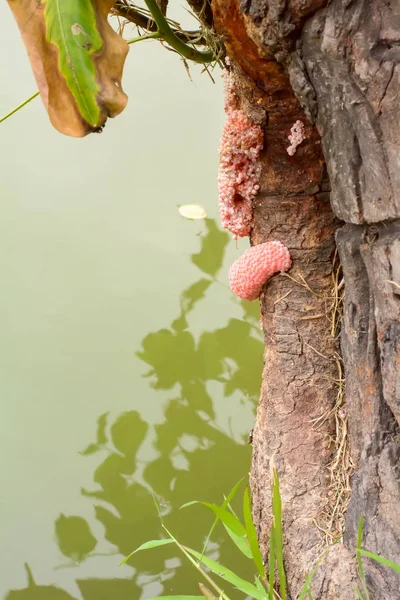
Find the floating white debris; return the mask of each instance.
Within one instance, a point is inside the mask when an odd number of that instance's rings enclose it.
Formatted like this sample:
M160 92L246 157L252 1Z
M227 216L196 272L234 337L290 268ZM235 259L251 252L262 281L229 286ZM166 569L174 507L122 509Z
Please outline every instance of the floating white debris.
M199 219L204 219L208 216L205 210L202 206L194 204L188 204L186 205L182 205L178 207L178 212L179 210L180 215L187 219L192 219L190 220Z

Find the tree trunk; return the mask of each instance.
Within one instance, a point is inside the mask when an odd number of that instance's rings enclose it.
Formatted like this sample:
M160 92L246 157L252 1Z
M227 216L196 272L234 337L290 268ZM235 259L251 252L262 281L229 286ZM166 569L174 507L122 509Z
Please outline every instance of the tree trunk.
M400 0L212 0L215 27L222 36L233 65L241 109L254 121L265 126L265 147L262 157L261 190L254 203L253 245L276 238L289 247L294 262L291 272L272 279L261 294L265 349L265 367L253 443L252 487L254 516L265 557L267 553L271 515L269 477L271 462L280 474L284 516L285 556L290 596L294 599L322 550L345 530L344 542L331 547L313 583L313 598L356 599L354 587L358 582L355 555L357 528L361 514L365 514L363 547L400 563L400 486L399 471L400 439L397 431L400 417L400 126ZM375 600L400 600L400 576L368 559L364 563L369 588ZM342 368L337 337L342 287L334 240L335 232L345 285L341 342L344 365L346 401L344 405ZM306 138L293 157L286 153L290 128L299 119L306 126Z

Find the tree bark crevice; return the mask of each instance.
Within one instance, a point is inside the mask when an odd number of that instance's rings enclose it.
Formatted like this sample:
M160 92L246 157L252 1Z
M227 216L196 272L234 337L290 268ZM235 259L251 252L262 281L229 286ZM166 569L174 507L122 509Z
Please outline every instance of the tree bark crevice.
M398 563L400 554L400 519L397 508L400 496L399 460L400 456L399 417L400 402L398 324L400 296L393 292L389 277L393 260L398 270L398 246L400 242L400 228L398 223L375 225L373 229L363 225L346 225L337 235L337 243L345 275L346 291L342 344L345 363L347 368L346 377L352 458L357 467L352 483L352 495L347 515L345 540L348 545L353 544L357 534L358 522L362 514L366 514L365 543L367 548ZM366 568L370 588L376 598L400 598L399 576L369 561Z
M335 434L334 408L337 396L337 345L327 317L327 298L331 298L335 233L346 288L341 345L346 377L346 406L341 409L349 424L348 461L354 468L344 542L331 548L313 583L314 599L355 599L354 585L357 581L355 551L359 518L365 513L364 547L400 563L400 485L399 481L400 435L400 218L400 0L213 0L214 23L225 44L236 71L241 106L250 117L262 109L265 119L265 147L260 159L262 164L261 189L254 202L254 227L251 238L252 245L277 238L289 248L294 262L289 274L272 278L260 297L265 341L265 361L260 401L253 436L253 460L251 478L255 519L265 557L267 553L271 512L269 482L271 460L277 466L281 479L284 516L285 554L290 596L294 599L304 581L304 574L312 569L325 542L321 528L324 512L332 508L329 468L335 448L331 441ZM400 600L400 576L367 559L364 567L374 600ZM306 137L292 158L286 152L289 129L298 118L305 124Z

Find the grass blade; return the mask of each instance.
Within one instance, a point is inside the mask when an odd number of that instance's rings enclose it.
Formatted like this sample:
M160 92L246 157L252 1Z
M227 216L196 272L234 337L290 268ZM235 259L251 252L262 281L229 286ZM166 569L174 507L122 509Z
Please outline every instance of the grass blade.
M195 501L197 500L193 501L190 501L181 505L179 509L183 509L191 506L199 504L199 501Z
M261 578L265 578L265 570L259 545L256 530L253 522L249 490L247 486L244 491L243 502L243 512L246 530L247 537L254 563Z
M312 579L314 578L316 572L324 557L326 553L327 552L324 552L320 559L317 562L314 567L311 571L306 578L304 585L300 593L298 600L303 600L304 598L307 593L310 598L311 592L310 587Z
M306 594L312 598L310 587L312 580L314 577L317 570L323 561L325 557L328 553L332 545L326 548L321 554L317 560L314 567L311 571L307 576L304 584L300 593L298 600L303 600ZM342 538L338 537L334 542L335 545L338 541Z
M274 529L274 525L272 525L270 535L269 558L269 586L270 592L272 595L274 588L275 562L276 558L275 553L275 545L274 541L275 537Z
M241 591L245 594L257 600L267 600L267 594L263 589L262 593L256 586L240 577L230 570L209 557L203 556L198 552L187 547L184 547L186 551L200 561L215 574Z
M362 547L363 534L364 520L364 514L362 514L359 523L358 527L357 540L357 553L356 551L359 573L360 577L365 596L366 600L370 600L369 594L366 582L361 553Z
M246 531L244 526L238 518L221 506L205 502L200 502L198 503L210 509L223 524L228 528L235 534L243 538L246 536Z
M258 577L256 577L255 581L255 585L259 591L265 594L265 589L263 585Z
M228 495L221 506L222 509L225 509L229 504L235 495L239 488L243 480L243 478L237 482ZM202 554L203 556L205 553L212 534L219 520L220 520L218 516L216 516L214 521L207 536L203 547ZM196 501L192 502L189 502L180 507L182 508L187 507L197 503Z
M170 537L170 538L178 547L187 558L192 564L202 575L210 585L214 588L218 595L220 600L230 600L229 596L223 591L192 557L189 552L193 552L192 550L181 545L178 541L169 531L163 523L162 526L163 528Z
M274 536L275 553L280 585L280 593L283 600L287 600L286 585L286 578L283 560L283 541L282 518L282 505L279 486L279 480L276 468L274 468L272 478L272 507L274 527L273 530Z
M361 549L360 548L359 553L385 566L390 568L395 571L395 572L400 573L400 565L389 560L379 555L377 555L366 550Z
M127 556L120 562L118 566L122 566L124 564L136 553L143 550L151 549L173 543L173 539L161 539L157 540L153 540L146 542L141 545Z
M356 585L354 589L356 593L358 598L360 599L358 600L364 600L364 598L361 593L358 587Z
M249 559L253 559L253 555L248 543L246 539L243 537L237 535L224 524L224 527L226 531L234 543L240 551L244 556Z

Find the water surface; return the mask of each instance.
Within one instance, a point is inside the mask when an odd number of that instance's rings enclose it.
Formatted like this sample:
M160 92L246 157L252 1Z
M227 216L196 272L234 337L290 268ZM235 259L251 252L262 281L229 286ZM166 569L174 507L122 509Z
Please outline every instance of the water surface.
M197 593L197 577L171 547L139 555L118 569L120 559L145 540L163 535L152 497L158 497L167 525L185 542L199 549L212 519L200 506L180 511L178 506L191 499L218 501L249 469L250 450L247 441L259 388L263 350L256 306L240 304L227 287L227 269L240 250L218 224L216 179L218 142L223 119L221 89L217 73L215 86L199 69L192 69L193 84L178 57L163 50L156 41L136 44L128 57L124 86L131 100L124 114L108 125L102 134L75 141L53 131L38 100L0 126L1 161L0 194L0 312L1 334L0 392L2 413L0 424L0 528L1 534L0 597L9 600L119 600L146 598L163 593ZM0 31L3 51L0 55L0 113L5 113L36 89L20 39L5 2L0 7ZM245 572L246 567L219 530L211 541L215 557ZM178 215L178 204L201 203L210 215L206 221L189 222Z

